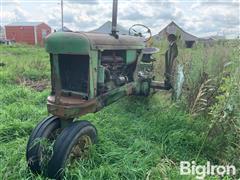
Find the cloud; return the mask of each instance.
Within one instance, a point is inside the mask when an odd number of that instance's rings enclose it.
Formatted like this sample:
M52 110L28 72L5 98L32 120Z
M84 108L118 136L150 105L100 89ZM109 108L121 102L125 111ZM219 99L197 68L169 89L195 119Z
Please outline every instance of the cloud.
M21 2L20 4L20 0L14 0L8 1L9 0L5 1L2 1L1 3L3 7L4 8L10 6L20 6Z
M74 4L98 4L98 0L64 0Z
M20 7L16 7L13 12L14 12L15 17L16 21L26 21L30 15L30 14L25 11L21 8Z
M204 36L210 33L215 34L221 31L230 34L239 34L239 1L237 0L226 2L216 0L206 1L196 1L188 2L174 1L138 0L136 4L136 0L119 0L118 13L118 22L122 25L127 28L137 23L145 24L152 29L153 33L157 33L165 26L173 20L174 21L187 31L198 36ZM64 25L74 30L79 30L86 31L94 29L98 27L107 21L112 19L112 0L64 0ZM37 1L37 2L21 0L23 1L13 0L11 3L5 4L3 11L4 12L3 19L6 19L5 22L30 20L28 21L43 21L49 23L53 28L58 29L61 27L61 10L59 1Z
M30 15L27 11L26 11L19 5L14 3L14 6L10 6L12 7L11 10L7 10L9 9L5 7L2 9L1 16L1 24L8 24L12 22L20 21L24 21L28 20L28 19Z
M204 36L204 34L209 33L215 34L221 32L230 32L229 30L230 28L232 33L233 31L235 35L239 34L239 23L240 25L239 16L239 3L232 2L226 3L217 3L213 4L213 2L208 2L210 3L201 3L193 4L187 14L185 12L184 16L181 21L183 25L188 30L193 30L197 35L199 34ZM235 29L235 31L232 30Z

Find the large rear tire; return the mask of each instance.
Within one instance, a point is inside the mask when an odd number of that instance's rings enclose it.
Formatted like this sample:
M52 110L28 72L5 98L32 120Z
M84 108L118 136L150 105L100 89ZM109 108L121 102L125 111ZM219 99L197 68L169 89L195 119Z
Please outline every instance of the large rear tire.
M86 121L76 121L64 129L58 137L55 142L53 150L53 155L48 165L47 176L50 178L54 178L58 179L62 177L64 173L64 169L67 164L72 162L69 160L72 158L83 158L88 153L89 147L92 143L93 144L97 142L97 131L96 129L90 122Z
M30 169L33 173L38 174L42 173L43 168L42 167L42 163L44 152L43 154L44 149L42 144L41 141L46 140L53 140L55 134L57 130L59 130L61 126L59 117L53 116L49 116L38 124L32 132L29 138L27 145L26 157L28 165Z

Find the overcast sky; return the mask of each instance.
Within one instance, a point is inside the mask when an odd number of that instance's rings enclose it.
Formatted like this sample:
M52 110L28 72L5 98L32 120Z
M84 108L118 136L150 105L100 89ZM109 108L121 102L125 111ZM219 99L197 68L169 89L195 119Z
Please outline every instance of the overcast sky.
M154 34L158 33L165 26L172 21L174 21L184 29L194 35L202 37L212 35L216 35L237 36L240 32L240 0L200 0L196 1L190 0L176 0L172 1L166 0L119 0L118 19L118 23L127 28L134 24L140 23L147 25L152 30ZM14 22L25 21L42 21L48 23L52 28L57 29L61 28L61 13L60 0L0 0L1 10L1 25L3 25ZM98 27L108 20L111 20L112 0L64 0L64 25L73 30L84 31L92 30Z

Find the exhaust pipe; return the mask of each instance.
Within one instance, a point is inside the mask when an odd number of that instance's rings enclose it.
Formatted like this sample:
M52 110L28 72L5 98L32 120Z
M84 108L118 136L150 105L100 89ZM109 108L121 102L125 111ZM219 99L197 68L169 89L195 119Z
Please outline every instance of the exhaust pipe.
M112 36L113 36L117 39L118 38L117 31L117 18L118 4L118 0L113 0L113 4L112 15Z

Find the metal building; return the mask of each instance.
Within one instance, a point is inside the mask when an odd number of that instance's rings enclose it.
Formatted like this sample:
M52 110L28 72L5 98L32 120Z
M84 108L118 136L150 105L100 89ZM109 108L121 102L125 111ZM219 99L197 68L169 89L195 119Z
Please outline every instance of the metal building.
M42 22L17 22L5 26L6 36L6 38L12 41L18 42L21 43L25 43L33 45L43 45L43 40L47 35L51 33L51 28L46 24Z
M179 38L183 41L184 41L187 48L191 48L193 45L199 38L185 31L174 22L173 21L164 28L156 35L155 34L155 39L158 40L164 39L165 38L170 34L174 34L178 36L178 38Z
M103 24L103 25L96 29L89 32L103 33L106 34L110 34L112 30L112 23L111 21L107 21L107 22ZM118 24L117 26L117 30L119 34L124 35L128 35L128 30L126 29L122 26Z

